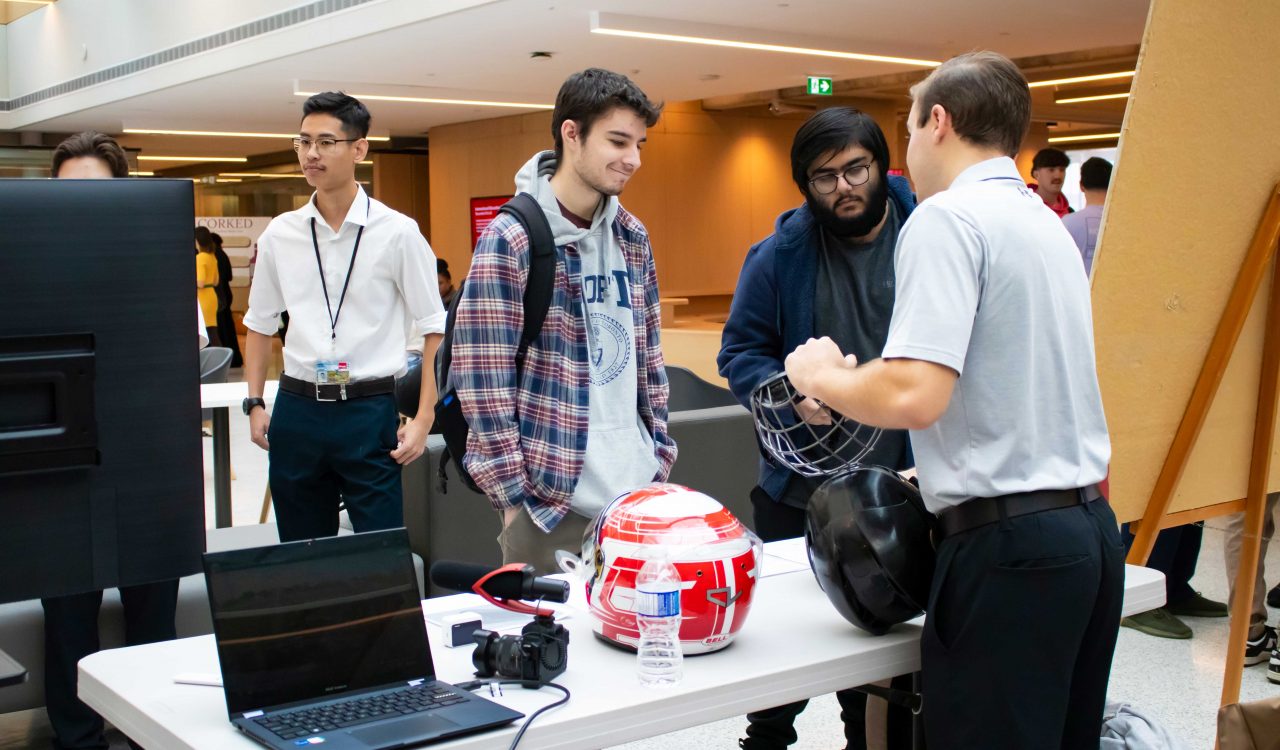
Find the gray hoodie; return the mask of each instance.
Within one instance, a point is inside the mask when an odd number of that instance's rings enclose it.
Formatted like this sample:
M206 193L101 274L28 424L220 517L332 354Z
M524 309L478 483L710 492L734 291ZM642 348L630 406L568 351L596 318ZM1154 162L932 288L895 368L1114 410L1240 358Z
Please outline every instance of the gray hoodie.
M581 229L563 215L549 182L557 167L554 152L545 150L532 157L516 175L516 192L528 192L538 200L548 220L559 253L576 252L581 259L581 279L571 280L570 287L580 289L590 325L586 326L590 356L590 372L588 437L582 470L571 503L572 511L591 518L615 497L652 482L659 469L653 441L638 412L638 387L632 302L630 298L627 264L611 228L620 202L612 195L599 205L588 229Z

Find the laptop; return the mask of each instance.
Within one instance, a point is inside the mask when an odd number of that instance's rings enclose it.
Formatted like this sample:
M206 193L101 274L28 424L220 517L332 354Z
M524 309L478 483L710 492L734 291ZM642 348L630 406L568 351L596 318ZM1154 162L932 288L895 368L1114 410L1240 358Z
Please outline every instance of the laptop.
M229 720L240 730L264 746L282 750L323 744L325 750L364 750L407 747L505 725L524 715L436 679L407 532L397 529L206 554L204 564Z

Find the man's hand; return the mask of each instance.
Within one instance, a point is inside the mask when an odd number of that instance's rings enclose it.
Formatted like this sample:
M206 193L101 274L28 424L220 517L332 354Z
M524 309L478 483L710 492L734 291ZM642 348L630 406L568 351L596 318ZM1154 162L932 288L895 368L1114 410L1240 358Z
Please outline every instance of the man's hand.
M397 431L398 447L390 452L390 456L400 465L406 465L417 459L423 454L431 423L431 419L412 419Z
M795 410L804 422L809 424L822 426L832 424L832 418L828 409L818 401L810 398L806 398L796 404Z
M828 336L817 339L812 338L788 355L785 361L785 369L792 386L803 395L814 396L813 390L824 372L832 368L851 369L857 367L857 359L852 355L843 355L837 345Z
M255 407L250 413L249 417L251 436L252 442L264 450L269 450L269 444L267 435L271 419L270 415L265 407Z

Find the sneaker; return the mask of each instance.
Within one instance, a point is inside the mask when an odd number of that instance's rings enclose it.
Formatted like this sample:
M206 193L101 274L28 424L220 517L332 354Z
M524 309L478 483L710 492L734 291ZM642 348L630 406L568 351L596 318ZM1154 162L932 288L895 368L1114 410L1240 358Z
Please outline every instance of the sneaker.
M1269 626L1264 626L1264 632L1256 639L1251 638L1247 641L1243 664L1249 666L1261 663L1270 659L1275 662L1274 652L1278 645L1276 630Z
M1157 637L1176 639L1188 639L1192 637L1192 630L1185 624L1163 607L1126 617L1121 620L1121 626L1130 628Z
M1266 605L1276 608L1280 608L1280 584L1277 585L1268 591L1266 598Z
M1206 617L1227 617L1229 613L1228 604L1211 600L1204 597L1198 592L1194 592L1192 596L1176 603L1167 604L1165 609L1175 616Z
M1273 650L1271 651L1267 676L1269 680L1274 683L1280 684L1280 650Z

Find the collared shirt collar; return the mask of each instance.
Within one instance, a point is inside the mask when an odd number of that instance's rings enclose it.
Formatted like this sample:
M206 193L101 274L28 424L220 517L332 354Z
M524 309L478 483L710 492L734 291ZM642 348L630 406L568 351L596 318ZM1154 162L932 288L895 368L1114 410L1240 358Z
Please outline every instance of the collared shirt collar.
M979 182L998 179L1002 180L1007 179L1016 180L1020 186L1025 184L1012 158L1005 156L1001 156L982 161L972 165L959 174L949 188L955 188Z
M364 227L368 226L371 203L361 185L357 184L357 192L342 225L349 223ZM316 205L316 198L319 192L313 192L312 196L302 210L303 217L316 219L323 223L325 222Z

